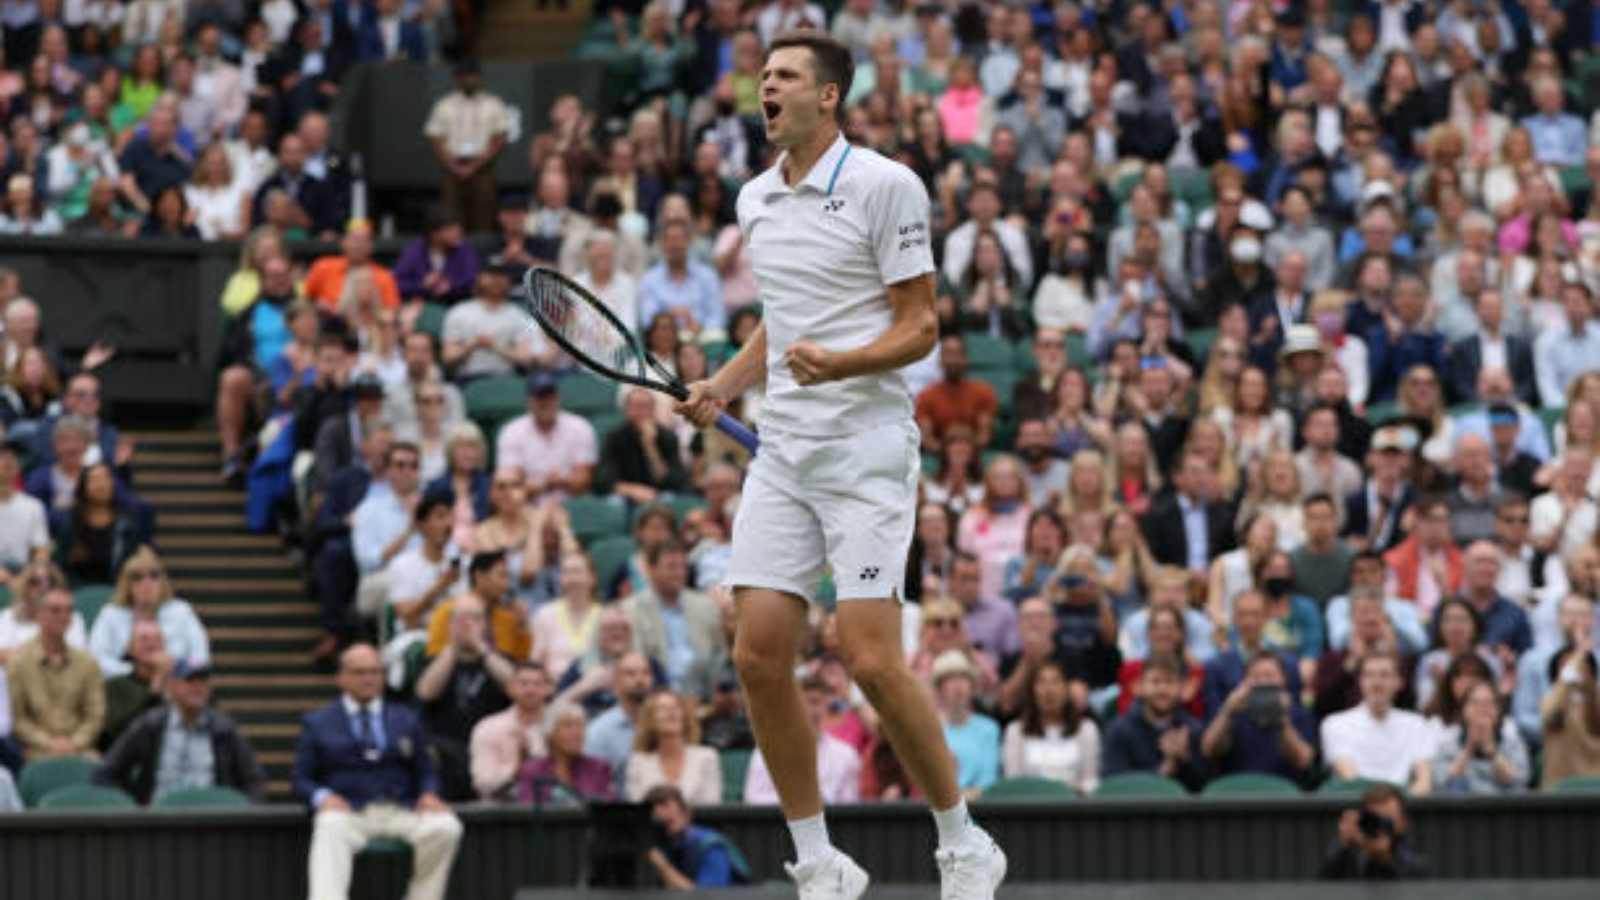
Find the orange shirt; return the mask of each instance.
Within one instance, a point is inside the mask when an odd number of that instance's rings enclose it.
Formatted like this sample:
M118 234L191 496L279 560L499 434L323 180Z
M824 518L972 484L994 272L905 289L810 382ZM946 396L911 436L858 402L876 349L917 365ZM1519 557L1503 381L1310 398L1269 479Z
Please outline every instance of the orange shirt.
M915 414L918 419L931 421L936 436L941 437L952 424L962 423L976 430L981 415L995 416L999 406L995 391L988 383L969 377L954 385L942 379L926 387L916 398Z
M528 618L520 602L496 604L490 615L490 629L496 649L514 662L529 659L532 648L532 636ZM429 620L426 652L429 657L436 656L449 643L451 618L455 600L439 603L434 609Z
M333 255L319 258L313 262L304 281L303 290L306 297L312 299L329 311L337 311L343 290L349 263L345 256ZM400 303L399 291L392 272L381 265L370 263L374 277L384 308L396 309Z

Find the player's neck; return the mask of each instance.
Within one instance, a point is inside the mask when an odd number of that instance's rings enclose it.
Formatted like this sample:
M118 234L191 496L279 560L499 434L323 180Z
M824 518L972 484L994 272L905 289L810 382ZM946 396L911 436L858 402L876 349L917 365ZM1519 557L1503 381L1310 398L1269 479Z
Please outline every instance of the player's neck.
M839 136L839 130L836 124L828 121L818 128L809 139L798 145L788 148L782 173L785 183L791 187L805 177L832 145Z

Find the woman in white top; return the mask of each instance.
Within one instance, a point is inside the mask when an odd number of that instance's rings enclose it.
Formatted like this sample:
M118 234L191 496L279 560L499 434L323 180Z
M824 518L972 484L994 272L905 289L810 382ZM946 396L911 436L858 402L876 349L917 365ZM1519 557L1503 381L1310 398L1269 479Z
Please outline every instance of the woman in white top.
M1242 469L1248 471L1274 448L1290 446L1294 425L1286 410L1273 407L1269 379L1260 367L1246 366L1240 371L1230 404L1216 406L1211 413L1212 418L1222 427L1232 449L1235 463Z
M632 276L616 267L616 234L608 229L595 229L588 233L585 243L586 269L576 277L577 283L603 302L629 329L638 329L638 283Z
M217 141L206 146L198 157L190 183L184 186L184 196L193 216L193 223L204 240L238 240L244 236L250 225L251 197L245 179L236 177L224 143Z
M1261 515L1245 523L1241 531L1245 537L1241 547L1218 556L1212 564L1208 578L1207 611L1216 627L1224 629L1231 627L1234 600L1241 594L1255 586L1255 573L1277 547L1278 528L1275 520L1268 516Z
M678 788L690 806L714 805L721 801L722 781L719 758L715 750L699 743L699 725L688 698L662 690L648 698L639 712L633 752L627 757L624 798L631 802L641 802L650 789L660 784L670 784Z
M963 424L958 423L947 429L937 467L932 475L923 478L924 495L928 501L947 507L958 516L982 500L984 490L978 452L971 430Z
M173 659L185 659L210 662L209 639L199 618L189 604L175 596L160 560L150 547L142 546L124 563L111 602L97 617L89 635L89 650L94 655L104 677L111 678L131 672L133 667L126 658L134 623L139 620L154 620L161 626L167 653Z
M1242 524L1252 518L1264 516L1273 520L1277 526L1277 547L1287 553L1304 543L1305 533L1300 475L1291 451L1284 446L1271 450L1249 479L1247 496L1241 507L1237 523Z
M592 561L581 549L564 554L560 564L560 597L539 607L532 617L531 629L533 641L532 660L541 663L548 672L562 673L592 644L597 632L600 610L595 597L597 578Z
M1081 795L1092 795L1099 783L1100 736L1096 725L1076 703L1062 663L1049 658L1036 668L1027 688L1021 716L1009 724L1004 733L1002 753L1003 772L1006 777L1028 776L1048 778L1065 783Z
M37 607L47 590L66 587L64 574L53 564L44 560L35 560L11 578L13 603L0 612L0 684L3 684L4 670L11 655L18 647L34 638L39 630L36 618ZM80 649L87 647L86 627L82 615L75 611L66 636L67 645Z
M1424 419L1432 425L1431 434L1420 450L1425 461L1446 469L1452 465L1455 440L1453 420L1447 415L1439 374L1427 364L1417 364L1408 369L1403 376L1397 393L1398 407L1403 414Z
M446 474L448 467L447 449L448 427L446 420L447 409L443 384L439 382L427 382L416 389L417 423L415 433L410 436L420 449L420 477L423 484L427 484Z

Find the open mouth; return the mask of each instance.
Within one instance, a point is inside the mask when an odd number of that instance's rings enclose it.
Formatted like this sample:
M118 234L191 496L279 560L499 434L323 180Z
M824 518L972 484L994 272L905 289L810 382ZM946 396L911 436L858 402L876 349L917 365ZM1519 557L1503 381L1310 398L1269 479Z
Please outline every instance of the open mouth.
M769 124L773 123L781 112L781 107L778 103L770 101L765 101L762 105L764 114L766 119Z

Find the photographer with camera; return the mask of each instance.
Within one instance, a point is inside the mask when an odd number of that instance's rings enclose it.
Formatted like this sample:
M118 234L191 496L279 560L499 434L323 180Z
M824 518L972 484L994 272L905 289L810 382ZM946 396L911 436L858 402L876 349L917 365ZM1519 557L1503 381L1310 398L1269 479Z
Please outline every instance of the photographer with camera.
M1263 651L1250 659L1244 679L1229 695L1203 734L1200 747L1219 775L1248 772L1277 775L1298 783L1304 782L1316 759L1315 723L1304 707L1294 702L1288 690L1288 678L1281 659L1274 653Z
M1344 811L1339 819L1337 837L1319 871L1319 878L1326 880L1385 880L1427 878L1430 874L1427 861L1411 849L1408 837L1408 823L1400 790L1390 784L1378 784L1363 793L1359 808Z
M658 784L645 795L644 802L650 807L656 835L655 845L647 851L646 858L669 890L692 891L704 888L726 887L750 883L750 873L742 854L719 832L693 824L690 811L682 793L672 784Z

